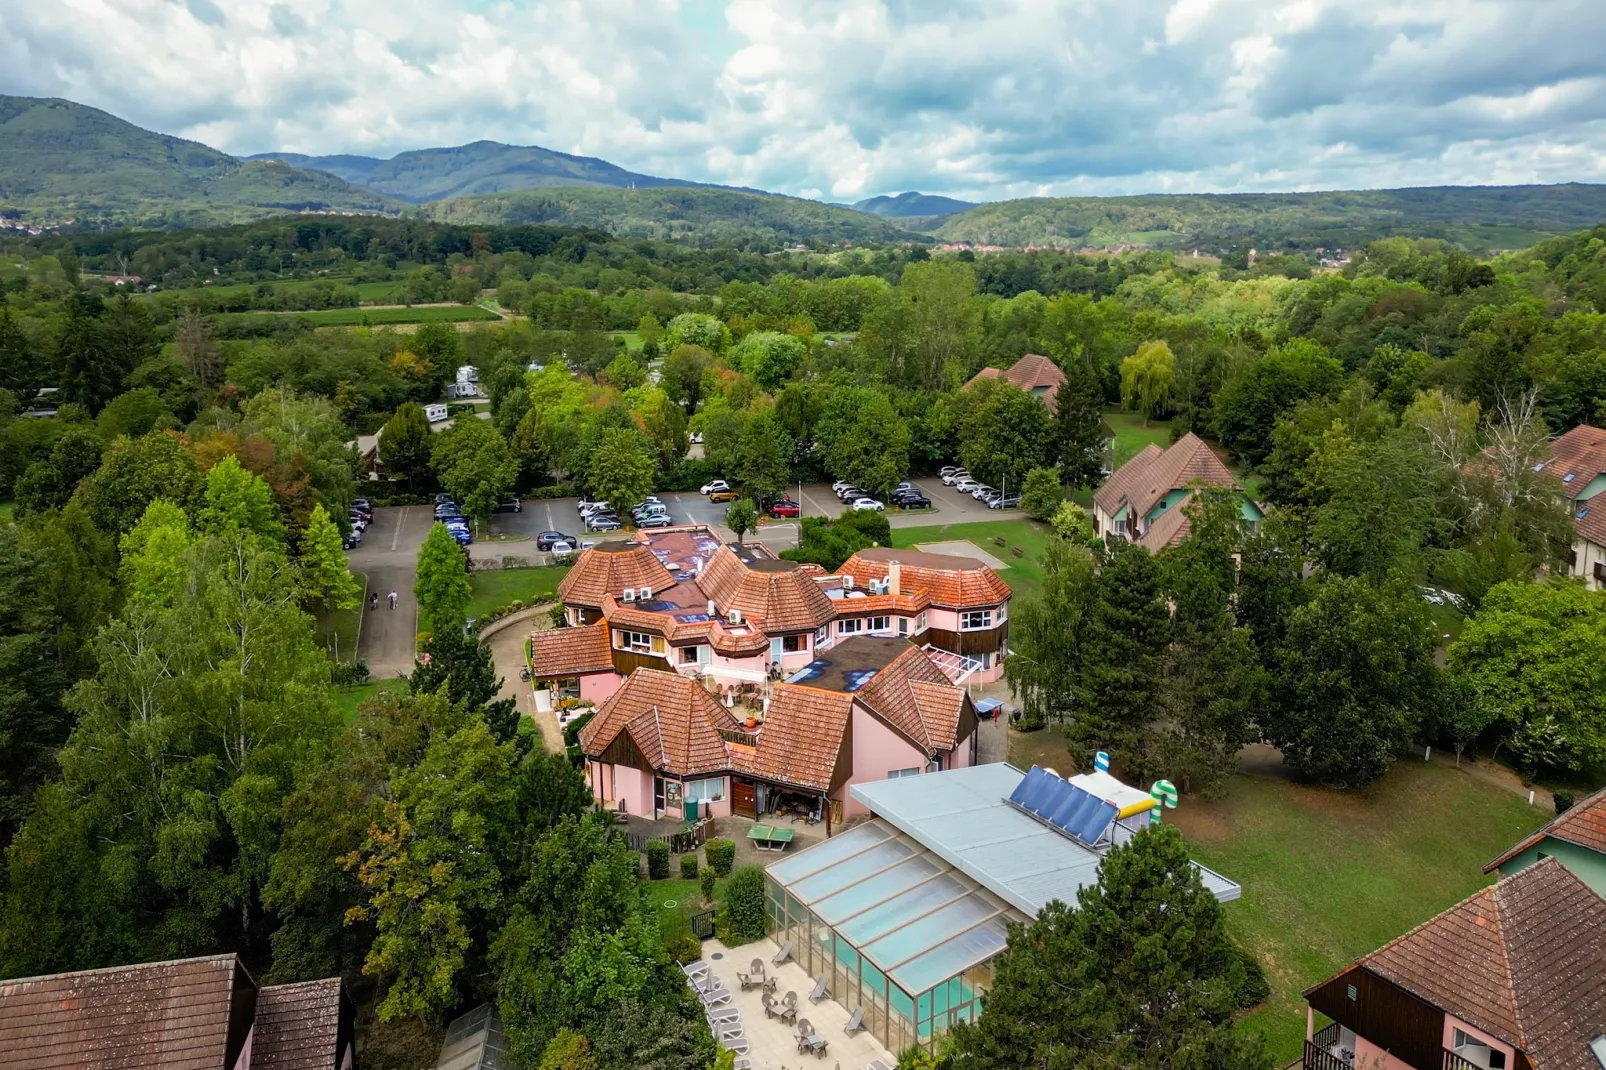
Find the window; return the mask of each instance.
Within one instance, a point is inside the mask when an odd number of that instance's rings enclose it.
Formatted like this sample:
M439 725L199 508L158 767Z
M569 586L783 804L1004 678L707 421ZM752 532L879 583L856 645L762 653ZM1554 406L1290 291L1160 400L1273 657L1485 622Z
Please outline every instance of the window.
M1465 1060L1488 1070L1506 1070L1506 1056L1504 1052L1496 1050L1476 1037L1471 1036L1457 1027L1453 1032L1452 1050Z
M653 637L646 633L627 631L619 631L618 635L619 639L618 648L643 653L651 652Z
M868 618L865 622L865 630L872 633L882 633L890 631L890 622L889 617L884 616Z
M984 630L992 627L993 619L993 610L985 610L967 611L961 614L961 631Z
M858 618L842 619L838 623L838 636L844 636L858 634L863 630L864 621Z
M689 802L719 801L723 798L724 778L711 778L702 780L685 783L685 799Z
M928 623L926 612L922 612L917 619L916 629L917 633L926 631Z
M782 650L786 653L794 653L807 651L807 636L794 634L782 637Z
M921 775L923 771L921 767L914 767L905 769L889 770L887 774L887 779L896 779Z
M905 617L899 617L897 630L900 637L906 637L909 633L909 620Z
M685 665L696 664L699 659L699 651L700 647L696 646L679 647L679 664Z
M1117 536L1124 537L1126 534L1126 523L1125 519L1117 519L1114 523L1114 532Z
M815 632L815 647L817 650L824 646L827 642L829 637L829 625L823 625Z
M1008 609L1008 603L1001 604L996 612L996 620L1001 623L1007 619Z

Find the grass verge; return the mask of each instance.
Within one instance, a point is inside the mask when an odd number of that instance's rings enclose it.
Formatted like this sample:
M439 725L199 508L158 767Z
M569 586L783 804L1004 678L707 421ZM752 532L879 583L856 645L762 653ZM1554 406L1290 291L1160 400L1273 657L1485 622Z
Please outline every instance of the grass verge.
M558 584L568 570L568 566L544 566L522 568L485 570L472 573L470 579L472 594L467 616L475 618L484 616L517 600L530 604L555 597Z
M314 631L316 639L331 659L343 664L351 664L356 660L364 602L367 596L367 576L362 573L352 573L362 588L362 596L355 610L341 610L330 613L320 612L314 615Z
M348 723L355 721L359 706L364 702L386 692L405 693L407 686L406 681L401 679L389 679L345 687L338 687L334 689L332 701L343 722Z

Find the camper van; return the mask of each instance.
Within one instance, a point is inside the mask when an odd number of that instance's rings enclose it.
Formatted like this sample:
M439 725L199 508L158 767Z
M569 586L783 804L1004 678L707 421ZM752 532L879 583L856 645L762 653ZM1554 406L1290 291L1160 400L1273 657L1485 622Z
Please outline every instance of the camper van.
M432 403L424 406L424 410L427 420L431 423L435 423L443 421L448 418L448 405L444 403Z

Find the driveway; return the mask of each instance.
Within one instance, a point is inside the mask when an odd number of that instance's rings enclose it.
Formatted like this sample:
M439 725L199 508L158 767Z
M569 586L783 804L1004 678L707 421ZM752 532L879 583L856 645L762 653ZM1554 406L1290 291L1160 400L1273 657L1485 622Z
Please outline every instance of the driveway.
M379 679L406 675L413 667L417 628L417 606L413 591L417 554L433 519L432 510L425 506L379 507L359 546L347 554L351 570L367 574L368 590L379 594L379 608L366 610L359 643L359 657L366 662L373 677ZM387 596L394 591L397 595L397 608L390 609Z

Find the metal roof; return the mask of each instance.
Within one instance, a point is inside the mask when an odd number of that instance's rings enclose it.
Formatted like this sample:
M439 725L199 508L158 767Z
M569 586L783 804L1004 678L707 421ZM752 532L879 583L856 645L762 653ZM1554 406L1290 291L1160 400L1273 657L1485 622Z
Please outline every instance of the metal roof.
M1096 882L1100 854L1024 814L1006 802L1026 775L1005 762L852 785L849 794L897 830L1018 909L1033 917L1054 898L1074 906L1079 888ZM1224 902L1240 897L1241 886L1196 863L1206 888Z

